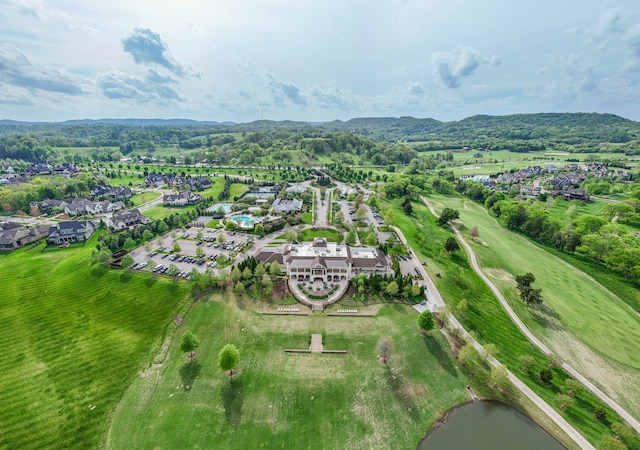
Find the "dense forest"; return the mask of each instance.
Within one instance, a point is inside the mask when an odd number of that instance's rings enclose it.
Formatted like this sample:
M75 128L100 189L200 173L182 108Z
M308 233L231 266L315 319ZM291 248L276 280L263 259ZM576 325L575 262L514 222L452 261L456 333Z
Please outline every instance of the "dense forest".
M640 123L609 114L583 113L547 113L500 116L475 116L452 122L441 122L433 119L399 118L361 118L317 124L288 121L259 121L241 124L190 121L186 120L128 120L72 121L56 123L37 123L0 121L0 159L38 161L61 157L59 148L88 148L85 158L105 161L116 160L134 152L152 157L158 149L199 150L193 157L223 164L255 164L267 153L274 159L288 160L292 150L301 153L298 163L316 164L324 155L332 154L332 161L347 164L365 164L382 165L396 163L406 164L420 152L449 150L463 147L520 152L547 150L578 152L608 151L613 153L640 154Z

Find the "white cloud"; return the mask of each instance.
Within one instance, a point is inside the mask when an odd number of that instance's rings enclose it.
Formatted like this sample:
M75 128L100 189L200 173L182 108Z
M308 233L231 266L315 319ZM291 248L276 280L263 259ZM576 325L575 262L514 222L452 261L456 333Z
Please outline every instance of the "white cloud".
M445 86L451 89L455 89L461 86L461 79L473 75L481 64L485 64L491 66L496 66L501 64L501 60L496 54L488 58L482 56L478 51L470 47L460 46L454 50L448 51L441 51L433 53L431 59L436 77Z

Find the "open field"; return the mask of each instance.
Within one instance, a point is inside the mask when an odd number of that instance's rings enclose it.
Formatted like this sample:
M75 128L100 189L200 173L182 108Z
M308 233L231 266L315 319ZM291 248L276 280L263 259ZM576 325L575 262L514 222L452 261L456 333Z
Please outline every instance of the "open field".
M144 215L154 220L162 219L176 213L180 214L192 210L196 208L192 205L181 207L167 207L160 205L156 205L151 208L144 211L143 212Z
M91 265L90 253L97 242L95 238L85 246L41 253L42 246L26 252L22 250L0 257L0 290L2 297L0 308L0 342L4 342L5 350L0 358L0 448L40 449L47 448L97 448L103 437L114 409L139 370L151 362L153 350L159 345L166 327L188 295L188 284L106 269Z
M506 296L516 311L531 330L564 359L601 387L612 397L636 416L640 416L640 393L637 389L637 380L640 375L640 361L637 356L640 345L640 315L614 294L581 271L531 243L524 237L505 229L480 206L467 199L453 197L433 196L434 200L459 210L462 223L467 227L478 226L482 245L471 242L482 266L488 269L487 273ZM531 271L536 277L536 287L541 288L546 307L538 311L526 311L515 288L514 276Z
M426 268L450 310L454 312L465 328L474 334L481 344L494 343L498 351L497 358L503 363L594 444L598 443L603 435L610 432L607 426L595 420L592 413L595 408L603 405L596 397L586 391L582 391L577 398L576 405L563 412L558 406L556 395L567 391L566 382L568 375L554 366L552 369L554 376L552 384L546 385L539 380L538 372L549 364L548 358L528 341L517 328L483 281L477 276L470 266L464 253L460 252L449 256L444 249L444 241L453 234L450 230L436 225L434 216L421 203L413 203L413 218L403 214L398 203L391 206L394 213L394 223L401 229L417 255L421 260L425 259L429 262ZM522 364L519 359L521 355L531 355L536 362L527 373L522 370ZM462 299L468 300L468 309L461 314L456 310ZM611 410L605 407L610 421L620 420Z
M413 448L432 423L452 406L466 400L466 377L450 354L446 340L436 331L433 337L422 338L415 323L416 311L406 305L385 306L376 317L278 316L261 316L253 310L261 305L245 297L237 298L230 294L221 294L199 302L189 313L180 328L165 364L148 372L133 383L115 414L108 448L212 448L267 448L326 449ZM225 343L234 343L242 353L237 379L231 381L217 366L217 353ZM326 349L348 349L347 355L286 354L284 348L308 348L310 333L323 333ZM187 330L192 331L202 340L196 360L190 365L178 348L179 337ZM376 354L376 341L384 335L393 336L395 351L390 360L391 371L379 363Z
M137 194L131 197L131 200L134 206L137 206L144 203L152 201L162 196L162 193L158 192L145 192L143 193Z
M328 228L309 228L301 231L302 237L301 241L312 241L317 237L321 237L325 238L329 242L343 242L343 234L336 230Z

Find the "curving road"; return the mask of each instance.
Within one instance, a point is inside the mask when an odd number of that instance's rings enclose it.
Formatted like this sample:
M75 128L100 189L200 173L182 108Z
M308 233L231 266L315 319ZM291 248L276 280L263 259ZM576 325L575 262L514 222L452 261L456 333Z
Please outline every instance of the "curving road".
M523 334L537 347L546 354L551 355L555 354L530 331L511 307L495 284L484 274L479 265L475 254L473 250L463 237L459 230L453 224L449 224L468 255L472 267L490 289L513 321ZM584 386L618 414L633 428L640 434L640 422L633 417L623 408L582 375L576 370L565 362L561 362L560 366L568 373L577 380L581 382ZM439 216L435 210L424 197L420 197L434 215Z
M507 370L507 374L510 381L517 389L538 407L552 420L582 449L595 450L595 447L576 429L561 416L539 396L515 375L511 371ZM429 299L434 301L436 306L440 309L446 306L440 294L435 285L413 251L412 252L412 258L421 272L428 295ZM464 337L465 341L470 343L480 352L484 351L482 345L475 340L465 329L453 314L447 313L448 318L452 326L458 330L460 334ZM404 245L409 246L409 245L401 230L394 226L393 228L396 232ZM501 366L500 362L491 356L487 359L493 367Z

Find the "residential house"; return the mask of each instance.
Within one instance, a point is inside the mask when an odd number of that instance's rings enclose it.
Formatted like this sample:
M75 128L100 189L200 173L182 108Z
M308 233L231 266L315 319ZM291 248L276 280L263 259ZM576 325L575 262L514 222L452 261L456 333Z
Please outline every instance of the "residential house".
M95 198L103 197L115 200L125 200L133 196L131 189L125 186L115 186L115 187L107 185L106 186L98 185L91 188L91 195Z
M519 189L520 194L525 198L537 198L538 196L541 192L541 188L538 186L525 185L521 185Z
M147 175L144 182L146 186L162 186L166 185L175 186L181 186L184 181L181 177L175 174L163 174L152 172Z
M200 191L208 189L212 187L212 182L208 178L201 176L184 180L184 185L188 186L190 191Z
M83 242L89 239L96 230L99 225L93 221L67 221L65 222L60 222L49 228L48 242L56 245L75 242Z
M9 251L14 250L26 245L37 241L47 236L49 231L48 225L42 225L27 227L21 224L9 222L7 222L0 226L0 251Z
M294 185L287 187L286 190L287 193L297 194L301 194L307 191L307 187L301 184L294 184Z
M110 219L109 226L118 231L139 225L143 225L151 223L151 219L145 216L137 209L133 209L114 216Z
M76 174L80 172L80 169L75 164L69 163L63 163L63 164L55 168L52 172L56 175L72 176L70 175Z
M167 194L163 196L163 206L182 206L194 204L201 202L203 199L203 197L190 191L184 191L177 194Z
M46 162L41 162L37 163L33 163L30 167L25 170L25 175L30 175L51 174L53 169L52 165Z
M590 197L588 193L581 189L568 189L564 190L555 190L551 192L554 197L562 196L566 200L580 200L586 202L590 201Z

